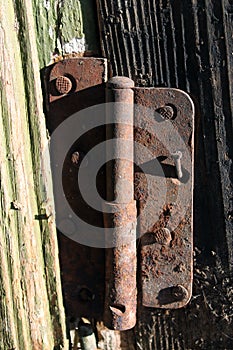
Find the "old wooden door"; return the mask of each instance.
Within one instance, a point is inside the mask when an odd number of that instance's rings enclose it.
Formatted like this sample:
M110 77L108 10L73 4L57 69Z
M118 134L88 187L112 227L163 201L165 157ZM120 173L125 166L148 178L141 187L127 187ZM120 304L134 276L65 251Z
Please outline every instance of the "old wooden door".
M112 73L131 77L138 86L163 86L180 88L189 93L195 102L196 108L194 212L194 272L193 295L188 307L175 311L151 310L141 307L138 312L138 323L134 330L128 332L126 337L131 337L134 349L229 349L233 348L232 315L232 295L233 291L232 280L232 211L233 207L232 186L232 154L233 150L232 115L232 76L233 68L232 1L172 0L105 1L98 0L102 52L109 60Z
M180 310L166 311L139 307L137 326L132 330L120 333L109 333L102 342L106 349L233 349L232 317L233 313L232 260L232 225L233 219L232 162L233 153L232 126L233 36L232 32L233 4L231 0L147 0L107 1L103 0L57 1L0 1L1 77L1 231L0 269L1 283L1 326L0 349L46 349L67 348L61 292L57 247L53 217L54 213L50 180L49 161L41 162L46 152L46 134L39 71L50 63L67 56L97 55L108 57L112 74L126 75L134 79L137 85L178 87L190 93L196 104L194 234L194 269L193 296L188 306Z

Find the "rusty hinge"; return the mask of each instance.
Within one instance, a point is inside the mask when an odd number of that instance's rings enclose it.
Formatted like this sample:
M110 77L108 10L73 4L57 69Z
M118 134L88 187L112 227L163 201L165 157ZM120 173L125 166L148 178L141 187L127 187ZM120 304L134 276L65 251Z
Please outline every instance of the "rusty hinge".
M51 152L57 223L58 230L68 237L82 245L105 249L105 292L104 315L107 326L114 329L125 330L133 327L136 321L137 297L137 282L142 286L142 304L147 307L166 308L178 308L186 305L191 296L192 284L192 252L193 150L194 108L192 100L184 91L170 88L146 88L134 87L134 82L127 77L115 77L109 80L106 87L106 60L95 58L74 58L58 62L45 71L47 123L51 136ZM80 306L81 313L87 313L84 306ZM137 270L139 271L140 281L137 281ZM71 170L70 162L75 166Z

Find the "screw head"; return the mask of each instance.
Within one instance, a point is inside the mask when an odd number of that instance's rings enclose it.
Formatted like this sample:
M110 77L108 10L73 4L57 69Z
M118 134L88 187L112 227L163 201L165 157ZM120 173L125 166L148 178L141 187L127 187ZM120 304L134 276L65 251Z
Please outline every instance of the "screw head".
M158 243L164 245L169 245L172 239L171 233L170 233L169 229L165 228L161 228L154 232L154 238L157 244Z
M67 94L71 91L72 87L72 82L68 77L64 76L59 76L56 80L56 87L57 91L61 94Z
M181 285L177 285L172 288L172 295L175 300L180 301L181 301L187 298L188 294L188 290L187 292L186 288Z
M168 120L173 119L174 115L174 110L171 105L166 105L162 107L161 107L156 110L157 113L161 115L164 119Z

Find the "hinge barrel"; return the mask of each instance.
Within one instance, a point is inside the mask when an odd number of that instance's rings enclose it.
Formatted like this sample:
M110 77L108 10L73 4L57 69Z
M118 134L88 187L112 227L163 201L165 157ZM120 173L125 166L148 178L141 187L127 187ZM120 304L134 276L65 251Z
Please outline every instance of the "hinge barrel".
M114 77L108 83L106 93L107 106L106 107L106 139L113 141L113 146L107 148L107 162L106 166L107 182L107 199L109 203L106 208L109 214L104 214L104 221L106 229L111 227L113 233L111 236L113 240L112 244L113 248L106 249L106 284L105 307L105 319L106 325L110 328L121 330L125 330L134 327L136 320L136 221L136 202L134 199L134 165L133 161L134 153L134 104L133 81L128 78L122 77Z

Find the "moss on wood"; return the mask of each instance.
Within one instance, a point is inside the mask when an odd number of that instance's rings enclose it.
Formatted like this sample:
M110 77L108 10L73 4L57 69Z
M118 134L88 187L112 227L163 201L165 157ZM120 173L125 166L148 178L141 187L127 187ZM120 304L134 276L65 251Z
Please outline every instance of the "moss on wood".
M40 63L40 67L42 68L49 64L56 55L65 55L65 50L64 45L69 43L75 40L80 43L81 47L73 47L74 53L84 54L85 50L96 54L99 48L97 22L96 9L95 0L66 0L62 1L52 0L47 0L43 1L39 0L33 0L33 10L35 22L36 34L36 39Z
M5 2L1 0L0 20L1 24L0 39L1 46L0 61L1 90L0 129L2 139L0 149L1 164L0 173L1 208L0 261L0 280L1 284L0 315L0 349L44 349L67 348L63 305L62 301L56 232L54 221L54 211L46 132L40 83L39 64L34 23L36 19L30 2L26 0L9 1ZM49 213L46 220L40 220L38 215L43 211Z

